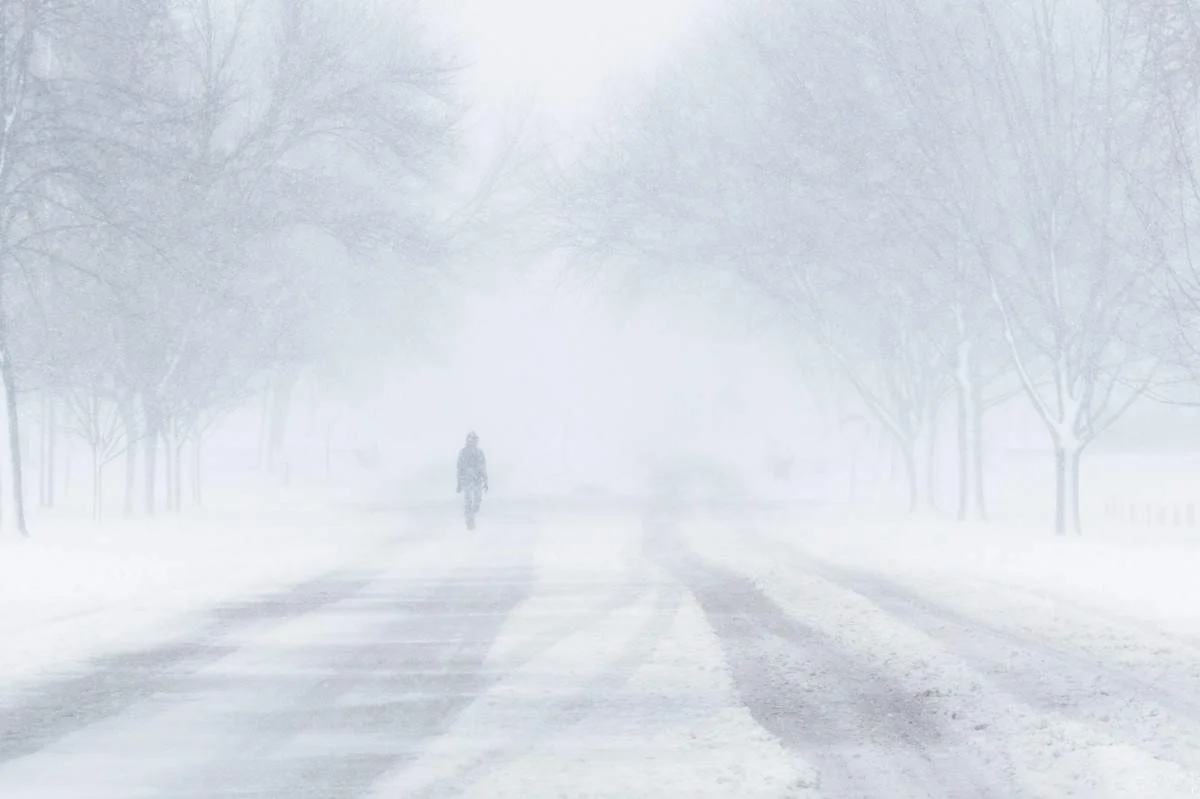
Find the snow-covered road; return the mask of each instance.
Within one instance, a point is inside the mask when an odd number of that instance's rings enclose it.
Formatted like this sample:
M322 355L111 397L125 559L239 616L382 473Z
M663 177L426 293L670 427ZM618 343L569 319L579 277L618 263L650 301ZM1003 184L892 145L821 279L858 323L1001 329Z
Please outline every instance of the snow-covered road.
M1200 795L1200 651L1179 636L1121 628L1119 620L1083 611L1053 616L1029 593L977 585L973 596L931 591L867 564L838 563L750 525L649 514L577 517L493 517L478 530L415 539L361 564L258 600L214 609L206 625L26 686L0 703L0 795L25 799L111 797L782 797L1167 797Z

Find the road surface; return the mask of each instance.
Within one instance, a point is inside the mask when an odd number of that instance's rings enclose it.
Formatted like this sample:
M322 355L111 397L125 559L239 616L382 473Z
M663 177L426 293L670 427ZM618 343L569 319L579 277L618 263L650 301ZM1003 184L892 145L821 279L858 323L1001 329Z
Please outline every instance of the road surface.
M451 531L397 548L386 558L211 613L208 624L25 686L0 704L0 796L27 799L262 797L877 797L1194 796L1200 753L1189 746L1200 712L1192 684L1150 684L1110 665L1061 654L1044 640L991 628L871 574L845 571L781 554L750 534L738 545L775 565L771 577L702 553L679 522L654 514L639 518L489 517L475 532ZM1176 737L1135 736L1140 718L1152 709Z

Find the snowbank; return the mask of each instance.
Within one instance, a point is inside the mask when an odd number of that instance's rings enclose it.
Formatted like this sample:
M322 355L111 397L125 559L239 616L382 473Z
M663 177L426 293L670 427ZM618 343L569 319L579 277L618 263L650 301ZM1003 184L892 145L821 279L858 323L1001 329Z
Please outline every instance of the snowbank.
M813 513L797 516L689 523L687 541L702 558L748 575L773 603L858 663L870 665L923 703L926 715L949 733L938 756L985 774L1007 774L1015 784L1014 796L1193 797L1200 782L1200 705L1194 689L1200 650L1190 638L1200 628L1194 616L1198 543L1182 535L1149 537L1114 529L1088 537L1057 538L1032 529L949 525L935 520L874 521Z
M1200 531L1184 529L1149 530L1114 526L1090 528L1083 536L1056 536L1041 527L972 523L917 517L901 520L855 521L834 515L811 514L763 527L772 537L795 546L811 556L845 567L869 570L933 592L961 595L965 587L975 591L1020 591L1062 607L1071 606L1141 625L1148 625L1167 634L1200 638Z
M73 515L48 515L34 520L34 535L25 541L8 534L0 542L0 690L10 689L20 680L67 667L79 660L134 645L139 641L167 634L212 605L277 589L365 559L367 554L408 532L396 517L307 507L290 510L275 507L269 510L195 514L179 517L109 521L98 526Z

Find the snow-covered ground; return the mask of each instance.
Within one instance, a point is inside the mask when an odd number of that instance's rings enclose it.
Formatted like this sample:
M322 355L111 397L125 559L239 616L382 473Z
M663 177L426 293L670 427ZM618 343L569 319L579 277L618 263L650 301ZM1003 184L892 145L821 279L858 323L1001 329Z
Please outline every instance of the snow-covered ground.
M953 524L929 519L868 523L833 514L808 513L790 518L694 522L686 539L702 557L745 574L792 618L878 671L878 680L893 680L926 705L927 712L963 735L968 745L951 749L948 767L1009 774L1023 794L1050 797L1195 796L1200 790L1200 541L1184 532L1152 534L1117 528L1093 532L1091 537L1056 538L1038 530ZM828 695L834 702L844 686Z
M174 661L158 666L117 664L105 672L104 689L129 696L117 711L63 717L56 704L48 715L60 731L48 736L38 723L24 743L21 730L0 730L0 794L34 797L198 796L234 795L293 796L302 791L324 796L651 797L666 793L690 796L815 797L813 770L755 723L749 711L738 703L720 643L693 596L645 554L637 514L588 519L553 517L490 520L486 534L446 533L427 546L423 562L399 556L361 589L326 605L289 612L222 638L217 658ZM70 706L74 692L94 687L58 686L55 702ZM128 682L135 678L150 685L145 696Z
M98 525L69 512L39 514L32 520L33 536L23 540L10 533L0 539L0 684L0 693L28 678L67 668L84 659L155 640L196 622L196 615L224 602L245 600L367 559L367 555L414 531L394 515L385 516L300 505L289 509L278 505L261 509L108 520Z
M650 797L659 795L797 797L1183 797L1200 795L1199 542L1185 530L1101 529L1083 537L1056 538L1040 530L768 508L646 516L639 508L585 512L494 504L479 532L463 532L450 508L415 513L280 502L254 514L238 511L94 526L63 518L39 518L35 539L0 543L0 686L34 690L0 694L0 793L27 796L102 796L186 796L195 783L220 796L254 788L266 796L293 796L298 778L333 795ZM235 624L211 626L211 609L238 606ZM141 652L141 658L81 662L119 649ZM293 586L320 577L316 590Z
M1012 597L1016 592L1062 611L1093 612L1200 643L1200 530L1189 528L1144 528L1119 524L1092 524L1083 535L1055 536L1043 526L982 523L959 523L940 517L919 516L868 521L834 513L810 513L786 522L760 527L774 539L824 561L883 574L922 588L950 601L966 602L972 595Z
M737 700L719 643L693 596L645 556L639 520L629 514L610 514L591 518L551 517L521 527L529 549L510 543L492 556L507 566L529 559L535 578L528 597L508 614L482 666L498 677L460 713L449 728L408 766L376 785L370 797L420 796L505 797L646 797L666 795L697 797L807 797L813 770L764 731Z

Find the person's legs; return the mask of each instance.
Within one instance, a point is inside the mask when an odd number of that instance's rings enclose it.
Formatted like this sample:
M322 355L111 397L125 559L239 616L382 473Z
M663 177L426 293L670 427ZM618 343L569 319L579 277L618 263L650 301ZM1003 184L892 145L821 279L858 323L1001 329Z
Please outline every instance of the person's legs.
M474 519L479 510L481 502L481 487L473 484L469 484L464 487L464 510L468 526L473 529L474 525Z

